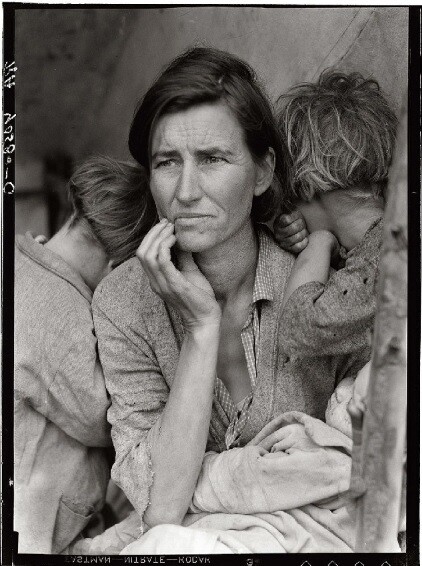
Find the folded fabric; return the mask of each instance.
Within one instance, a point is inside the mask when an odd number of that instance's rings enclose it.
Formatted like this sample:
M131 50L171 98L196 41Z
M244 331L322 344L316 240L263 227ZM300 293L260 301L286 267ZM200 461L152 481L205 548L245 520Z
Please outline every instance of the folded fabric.
M178 554L285 553L353 553L354 540L355 506L350 504L337 510L321 509L311 505L295 510L272 513L261 513L250 515L220 513L216 514L203 513L187 515L182 526L170 525L160 525L151 529L120 552L121 555Z
M78 554L162 554L260 553L353 552L355 537L355 503L345 497L350 478L352 442L349 437L319 420L299 412L289 412L281 415L272 421L245 447L218 453L211 452L206 454L190 509L181 526L171 525L159 525L140 536L140 520L136 513L98 537L79 542Z
M280 416L267 425L247 447L232 449L222 453L206 453L190 508L190 512L233 513L247 514L287 510L321 502L330 503L332 509L337 508L342 504L341 495L348 490L350 478L352 441L347 436L319 420L299 412L289 412Z
M224 554L238 552L248 552L248 548L243 546L235 538L232 540L227 536L224 541L221 541L221 534L217 530L209 529L191 529L176 525L168 524L155 527L146 533L141 537L142 543L142 549L139 553L140 541L137 541L127 546L121 554L128 555L153 555L157 554L172 555L185 554L185 549L188 548L190 554Z
M343 497L349 486L352 442L346 435L319 420L299 412L288 412L270 422L246 447L233 449L219 454L212 452L206 454L190 509L181 526L163 525L154 528L124 549L120 554L173 554L256 553L353 552L355 533L355 504Z
M61 554L74 555L117 555L121 550L132 542L137 540L141 534L141 521L136 511L132 511L127 518L106 530L105 532L92 538L82 538L76 541L65 549Z

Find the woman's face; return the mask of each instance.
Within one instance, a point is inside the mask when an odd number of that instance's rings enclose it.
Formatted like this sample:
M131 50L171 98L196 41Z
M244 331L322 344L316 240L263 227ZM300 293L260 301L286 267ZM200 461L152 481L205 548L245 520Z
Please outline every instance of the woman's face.
M151 189L160 217L165 217L175 225L175 231L179 247L186 251L199 252L211 249L229 239L251 221L250 214L253 196L264 193L272 181L273 159L271 152L260 166L254 161L245 141L243 130L234 114L224 102L202 104L173 114L165 115L159 119L152 136L151 147Z

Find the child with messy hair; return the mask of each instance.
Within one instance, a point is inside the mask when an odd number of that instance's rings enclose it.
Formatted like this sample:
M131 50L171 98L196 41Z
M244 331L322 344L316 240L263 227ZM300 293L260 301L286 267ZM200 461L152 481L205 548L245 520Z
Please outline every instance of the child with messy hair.
M34 239L30 233L16 237L15 259L14 442L14 526L19 535L19 553L60 554L74 539L78 539L89 523L103 507L110 475L108 451L112 444L107 416L110 403L99 358L91 308L92 294L100 280L114 267L134 255L143 237L155 220L155 210L149 206L145 194L147 179L143 168L104 157L92 157L79 166L70 179L68 190L72 213L60 230L49 239L39 237Z
M280 97L279 126L286 139L291 156L293 172L291 185L285 190L285 202L291 213L281 215L275 220L274 229L276 237L282 247L298 254L284 294L284 313L286 350L293 355L338 355L356 352L369 345L376 307L376 284L383 228L384 192L393 151L397 119L374 79L365 80L359 73L346 74L329 70L323 73L316 83L305 83L292 88L287 94ZM361 367L369 360L362 359Z

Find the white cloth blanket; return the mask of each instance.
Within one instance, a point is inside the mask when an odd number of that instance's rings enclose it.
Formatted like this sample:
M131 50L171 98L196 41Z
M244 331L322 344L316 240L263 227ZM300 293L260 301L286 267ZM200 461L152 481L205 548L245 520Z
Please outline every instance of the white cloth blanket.
M319 420L299 412L288 412L274 419L245 447L232 449L219 454L212 452L206 454L190 509L181 526L165 525L154 527L138 538L140 525L134 516L93 539L89 544L72 550L80 554L120 553L124 555L174 554L253 553L353 552L355 537L355 503L344 497L350 482L352 440L341 432Z
M290 412L282 415L271 422L245 448L236 448L219 454L213 453L206 454L191 506L191 511L196 512L253 514L253 513L282 511L317 503L328 498L334 498L348 489L350 479L352 442L348 437L317 419L298 412ZM339 506L338 498L329 505Z
M184 519L183 526L161 525L150 530L137 541L126 547L121 554L174 554L253 553L353 552L355 536L355 504L343 498L350 481L352 440L347 436L317 419L298 412L289 412L280 416L267 425L248 446L221 453L207 453L194 495L190 511Z

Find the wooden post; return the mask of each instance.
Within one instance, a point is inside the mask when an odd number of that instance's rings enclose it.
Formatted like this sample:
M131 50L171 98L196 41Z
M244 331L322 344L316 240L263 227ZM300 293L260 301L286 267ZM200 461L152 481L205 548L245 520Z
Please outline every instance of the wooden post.
M367 405L363 421L361 462L354 463L354 472L362 477L352 478L352 484L358 496L356 552L390 552L397 549L397 536L400 516L406 432L406 338L407 316L407 110L405 106L401 114L395 153L389 176L387 203L384 224L384 240L381 254L377 312L374 333L371 374L367 399Z

